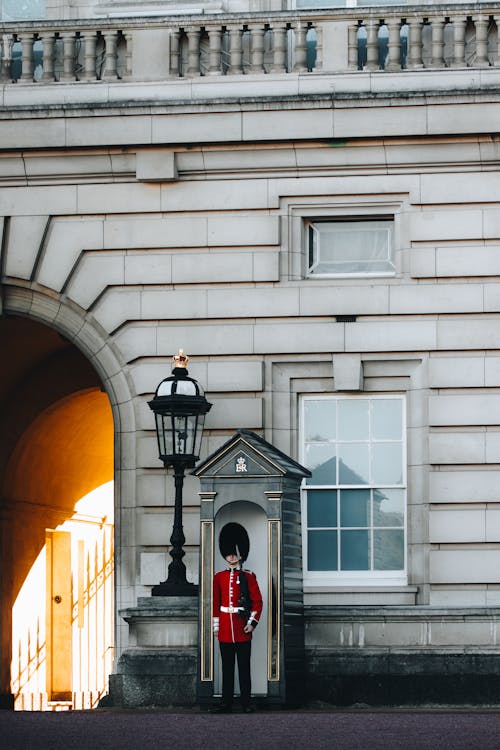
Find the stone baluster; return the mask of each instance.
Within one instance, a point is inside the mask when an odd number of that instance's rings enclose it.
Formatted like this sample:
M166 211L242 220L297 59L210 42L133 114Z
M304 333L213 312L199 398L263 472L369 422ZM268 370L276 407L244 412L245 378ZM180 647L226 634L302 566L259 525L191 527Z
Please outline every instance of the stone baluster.
M84 63L82 75L82 80L89 81L95 81L97 77L96 66L96 54L97 32L93 31L87 31L83 34L84 48Z
M412 17L408 19L409 35L409 62L408 67L411 69L419 69L423 68L423 45L422 41L423 23L422 19Z
M42 82L52 82L55 80L54 69L54 52L55 38L54 33L50 32L41 34L40 38L42 43L43 65L43 71L41 79Z
M181 75L180 64L180 29L171 29L169 37L170 39L170 64L169 68L171 77L178 77Z
M209 40L209 61L207 74L210 76L222 75L221 54L222 28L220 28L209 28L208 32Z
M473 67L489 67L488 52L488 38L487 40L488 33L489 19L484 16L480 15L473 18L476 32L476 59Z
M131 80L133 77L133 34L128 31L123 34L125 41L125 65L124 78L127 80Z
M350 24L348 28L348 68L352 70L358 70L358 37L359 25L356 21L356 23Z
M34 79L33 62L33 53L34 35L29 35L17 36L17 41L21 43L22 53L22 61L21 74L19 82L24 83L32 83Z
M74 64L75 44L75 37L73 32L65 32L60 35L63 45L63 68L61 73L60 80L66 82L75 80Z
M242 40L242 31L240 27L234 26L236 27L229 27L229 61L228 74L233 75L239 75L243 73L242 61L243 57Z
M249 73L264 73L264 40L265 28L262 26L250 26L251 36L251 62L249 70Z
M378 40L379 24L370 19L367 26L367 40L366 45L367 53L366 70L379 70L379 53Z
M316 33L316 60L314 68L314 71L319 71L323 69L323 63L324 59L323 50L323 43L324 39L323 34L323 28L321 24L317 24L315 27Z
M299 22L298 22L294 29L295 39L295 60L293 68L294 72L307 72L307 48L306 44L307 26Z
M101 76L102 80L111 81L118 79L117 68L117 31L110 31L103 34L105 42L105 51L104 68Z
M4 34L2 37L2 81L12 81L12 58L13 36L10 34Z
M453 60L450 67L458 68L462 68L466 66L465 55L465 35L467 20L465 16L453 16Z
M200 68L200 37L201 31L199 27L190 27L187 29L188 47L188 61L186 75L192 77L200 76L201 73Z
M438 68L445 68L444 53L444 30L445 22L443 18L438 18L434 17L430 19L432 35L432 52L431 67Z
M270 72L277 73L282 73L286 72L286 26L283 24L277 24L272 26L272 63L270 68Z
M401 71L401 49L400 51L401 43L400 37L401 31L401 24L399 19L389 19L387 22L388 31L389 35L388 40L388 57L385 69L388 72Z
M497 33L497 38L495 56L492 64L496 67L500 66L500 15L494 15L493 18L496 25Z

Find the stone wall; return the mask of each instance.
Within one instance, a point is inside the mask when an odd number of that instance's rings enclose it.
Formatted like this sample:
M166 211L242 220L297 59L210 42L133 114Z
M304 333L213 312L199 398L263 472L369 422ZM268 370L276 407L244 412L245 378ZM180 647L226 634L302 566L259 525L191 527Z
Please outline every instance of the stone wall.
M26 103L32 89L5 87L10 102L0 114L0 211L2 215L2 302L4 314L29 316L61 331L93 362L112 401L116 431L118 610L132 606L165 576L173 511L173 485L157 458L153 418L147 404L157 384L170 372L170 357L181 345L192 357L190 373L204 385L213 407L207 419L203 456L215 450L239 427L256 430L283 451L298 459L298 405L301 394L347 392L406 393L408 438L408 586L308 587L306 605L407 606L407 621L418 615L416 607L497 607L500 599L500 513L498 453L500 434L499 220L500 186L496 132L500 102L494 87L456 93L324 94L339 83L334 76L317 77L322 93L257 98L262 81L249 81L254 93L246 99L220 98L220 83L212 100L163 102L173 91L155 83L153 99L139 103L114 96L112 85L99 105L91 87L82 103L72 86L57 88L55 105ZM304 218L347 214L390 213L395 216L396 272L394 278L312 279L305 276ZM185 485L186 562L191 580L197 580L199 532L198 482L190 476ZM460 647L481 646L484 623L472 618ZM332 640L330 631L310 638L311 665ZM386 638L395 648L403 628L399 620ZM121 620L117 654L128 641L128 626ZM457 647L456 638L446 629L443 646Z

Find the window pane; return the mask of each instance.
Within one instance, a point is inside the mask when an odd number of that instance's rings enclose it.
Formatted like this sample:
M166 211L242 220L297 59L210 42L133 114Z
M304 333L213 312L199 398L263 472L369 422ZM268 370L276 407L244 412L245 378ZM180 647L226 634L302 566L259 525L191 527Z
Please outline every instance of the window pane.
M329 531L308 531L308 569L313 571L330 570L338 570L337 555L337 531Z
M334 446L329 444L310 444L306 446L305 455L305 466L312 471L312 477L305 480L310 484L325 484L329 485L337 483L336 468L336 460Z
M342 531L340 535L341 539L341 561L340 565L342 570L368 570L370 566L369 562L370 558L369 541L369 530L356 530L354 531Z
M336 400L305 400L304 405L305 438L306 442L324 442L335 439L336 427Z
M337 491L333 490L309 490L307 494L307 523L308 527L337 527Z
M395 526L403 527L404 523L404 508L405 496L403 490L374 490L373 497L373 523L374 527Z
M402 447L400 443L394 444L372 444L372 475L374 484L401 484L403 479L402 470Z
M2 10L1 17L2 21L29 19L43 19L45 16L45 0L2 0L0 5Z
M404 534L403 530L374 530L374 570L402 570L404 567Z
M369 436L369 401L366 399L347 399L340 400L338 408L339 430L339 440L367 440Z
M402 401L398 399L375 399L372 403L372 438L376 440L401 440L402 422Z
M345 221L341 220L328 222L317 221L313 225L316 230L314 237L314 265L310 270L317 273L341 274L358 273L393 273L395 268L393 258L393 220L367 220ZM309 236L312 242L312 232Z
M368 445L364 444L339 444L339 484L365 484L369 483L369 452Z
M342 490L340 493L340 512L341 526L346 527L365 527L370 526L370 490L355 489L357 490Z

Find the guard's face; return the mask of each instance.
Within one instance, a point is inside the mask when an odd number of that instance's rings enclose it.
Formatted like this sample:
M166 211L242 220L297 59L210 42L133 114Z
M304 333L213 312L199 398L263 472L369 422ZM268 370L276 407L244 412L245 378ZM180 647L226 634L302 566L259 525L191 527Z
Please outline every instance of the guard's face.
M241 558L236 554L235 553L231 553L225 557L225 559L230 566L235 566L239 563Z

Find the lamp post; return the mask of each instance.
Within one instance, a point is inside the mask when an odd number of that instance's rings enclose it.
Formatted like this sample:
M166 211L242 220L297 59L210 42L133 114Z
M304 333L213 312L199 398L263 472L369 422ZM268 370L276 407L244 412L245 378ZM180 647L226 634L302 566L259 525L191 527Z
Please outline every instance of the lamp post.
M204 420L212 405L206 399L202 388L197 381L188 376L187 364L190 358L180 349L178 354L173 357L174 367L171 375L162 381L157 387L154 398L148 403L155 415L159 455L165 467L174 467L175 499L173 530L170 539L172 547L170 553L173 561L169 564L167 580L152 588L152 596L197 596L198 587L187 581L185 564L182 559L185 554L183 547L185 540L182 519L182 500L185 469L194 467L199 456Z

